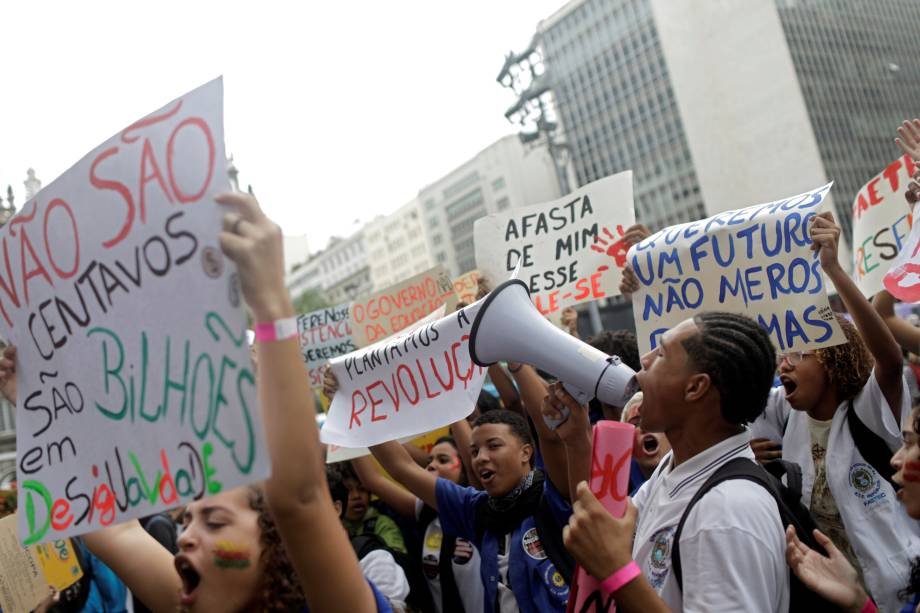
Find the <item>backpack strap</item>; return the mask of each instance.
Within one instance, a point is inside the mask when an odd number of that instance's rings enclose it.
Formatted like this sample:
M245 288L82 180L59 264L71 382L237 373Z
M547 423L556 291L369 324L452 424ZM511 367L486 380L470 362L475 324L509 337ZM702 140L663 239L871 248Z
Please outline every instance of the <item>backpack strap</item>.
M775 459L761 465L768 473L782 483L785 476L785 487L794 500L801 500L803 479L801 467L796 463L780 459Z
M441 589L442 613L463 613L463 604L454 574L453 565L453 558L456 545L456 538L447 535L442 532L442 538L439 562L439 577Z
M562 538L562 528L558 525L544 494L541 498L537 509L533 516L536 528L545 552L557 570L565 580L567 585L571 585L575 568L575 562L571 555L565 547Z
M368 519L363 522L363 533L368 534L366 533L374 534L377 522L378 517L373 517Z
M890 463L893 454L883 439L869 429L856 413L852 399L849 402L846 417L848 428L859 454L875 469L877 473L891 485L894 489L898 489L891 480L895 472Z
M672 569L679 588L683 590L682 579L682 571L680 559L679 542L683 529L691 510L700 499L709 491L724 481L735 479L745 479L759 484L767 490L780 506L781 500L779 489L765 470L749 458L739 457L728 461L716 470L700 487L688 503L680 519L672 541L671 555Z

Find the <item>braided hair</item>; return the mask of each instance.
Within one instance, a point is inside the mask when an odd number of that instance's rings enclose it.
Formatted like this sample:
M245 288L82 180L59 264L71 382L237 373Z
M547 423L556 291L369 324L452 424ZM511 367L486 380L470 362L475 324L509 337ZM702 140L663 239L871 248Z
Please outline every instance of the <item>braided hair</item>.
M742 315L725 312L704 312L693 317L700 333L681 342L692 364L700 372L708 375L713 385L720 393L722 417L731 424L744 424L755 420L763 411L774 380L776 365L776 353L768 334L754 320Z

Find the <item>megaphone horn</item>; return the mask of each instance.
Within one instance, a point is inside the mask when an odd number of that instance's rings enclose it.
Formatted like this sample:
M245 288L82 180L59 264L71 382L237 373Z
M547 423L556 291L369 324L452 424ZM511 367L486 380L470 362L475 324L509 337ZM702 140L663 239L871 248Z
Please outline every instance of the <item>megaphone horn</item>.
M518 279L511 279L498 286L484 300L472 324L469 342L471 358L478 366L487 367L501 360L526 363L551 374L561 381L568 392L582 405L595 396L601 402L620 407L624 406L637 389L634 370L621 363L617 356L610 356L563 331L545 319L532 303L527 285ZM556 423L546 420L552 430L565 420L566 415Z

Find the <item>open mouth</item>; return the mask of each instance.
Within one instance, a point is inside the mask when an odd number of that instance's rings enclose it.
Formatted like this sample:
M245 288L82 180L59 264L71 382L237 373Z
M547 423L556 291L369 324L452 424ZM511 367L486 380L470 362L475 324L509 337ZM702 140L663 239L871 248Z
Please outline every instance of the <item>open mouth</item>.
M653 435L649 434L643 436L641 440L641 446L646 455L654 455L659 449L659 444L658 439Z
M179 554L174 561L175 567L183 584L181 598L182 604L186 605L190 604L194 599L194 593L200 583L201 579L200 575L186 556Z
M496 472L488 469L484 469L479 472L480 482L484 485L491 482L494 479Z
M794 394L797 388L797 383L789 378L784 376L780 376L780 381L785 391L787 398L791 395Z

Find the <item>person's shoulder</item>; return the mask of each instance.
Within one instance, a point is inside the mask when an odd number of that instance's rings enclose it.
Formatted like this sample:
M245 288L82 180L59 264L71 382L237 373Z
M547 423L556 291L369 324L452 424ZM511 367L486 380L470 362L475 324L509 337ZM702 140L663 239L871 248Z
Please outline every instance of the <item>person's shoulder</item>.
M439 504L442 497L450 500L459 502L464 501L475 502L482 498L487 496L486 492L474 488L469 486L463 486L442 477L438 477L436 484L436 492L439 498Z
M753 534L762 539L784 532L777 503L770 492L761 485L746 479L729 479L718 484L700 498L689 515L685 527L685 535L687 529L706 530L714 529L731 530Z

